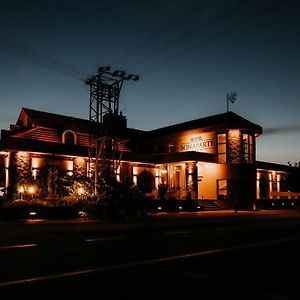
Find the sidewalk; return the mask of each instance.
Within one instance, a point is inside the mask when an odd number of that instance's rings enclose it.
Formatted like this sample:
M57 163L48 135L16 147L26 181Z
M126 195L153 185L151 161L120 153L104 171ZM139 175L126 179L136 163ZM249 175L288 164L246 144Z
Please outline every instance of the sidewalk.
M84 219L58 220L42 220L38 219L14 221L0 221L0 228L5 229L12 227L22 227L24 228L46 226L55 226L59 227L63 226L66 232L79 231L85 229L90 230L94 229L98 231L109 232L139 231L146 230L157 230L163 228L173 228L171 229L181 228L202 227L213 226L247 224L252 224L269 221L275 222L289 220L300 219L300 210L273 210L251 211L240 211L237 213L231 210L222 211L205 211L189 213L188 212L172 213L166 213L148 214L144 219L126 220L106 220Z

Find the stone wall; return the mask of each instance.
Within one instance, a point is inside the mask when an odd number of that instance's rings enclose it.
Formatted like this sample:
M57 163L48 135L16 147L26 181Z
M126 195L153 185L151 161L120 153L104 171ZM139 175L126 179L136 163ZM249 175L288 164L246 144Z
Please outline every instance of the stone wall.
M228 163L241 163L243 162L243 158L242 139L242 133L238 130L229 130L228 133L227 145L228 145L227 151L228 153Z

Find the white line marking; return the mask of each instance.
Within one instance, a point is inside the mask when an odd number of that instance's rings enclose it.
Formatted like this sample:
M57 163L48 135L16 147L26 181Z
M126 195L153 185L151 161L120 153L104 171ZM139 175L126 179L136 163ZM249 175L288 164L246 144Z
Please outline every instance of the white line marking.
M85 239L85 242L95 242L106 241L117 240L121 240L126 239L126 236L117 236L113 237L107 237L99 238L89 239Z
M172 231L168 232L164 232L163 235L177 235L184 234L188 234L191 232L189 231Z
M288 225L298 223L300 222L298 220L294 220L292 221L285 221L269 223L255 224L248 224L233 226L217 227L216 230L218 231L222 231L238 229L256 228L265 227L269 227L281 225Z
M37 244L21 244L23 245L18 245L4 246L0 246L0 250L13 249L20 248L24 248L37 247Z
M9 286L13 286L22 284L38 282L43 281L63 278L76 276L80 275L111 271L154 264L173 261L180 260L188 258L204 256L208 255L234 251L264 246L268 246L276 244L299 240L300 236L295 236L293 237L285 238L243 245L224 248L215 249L204 251L185 254L173 256L133 262L126 263L115 265L107 266L91 269L82 270L71 272L42 276L24 279L16 280L12 281L0 282L0 288Z

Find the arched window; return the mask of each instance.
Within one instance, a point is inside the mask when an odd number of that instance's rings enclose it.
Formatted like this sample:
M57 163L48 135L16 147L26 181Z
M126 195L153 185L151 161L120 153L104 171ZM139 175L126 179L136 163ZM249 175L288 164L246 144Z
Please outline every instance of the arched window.
M77 142L77 137L74 131L70 130L66 130L63 134L62 137L62 141L64 144L71 145L75 145Z

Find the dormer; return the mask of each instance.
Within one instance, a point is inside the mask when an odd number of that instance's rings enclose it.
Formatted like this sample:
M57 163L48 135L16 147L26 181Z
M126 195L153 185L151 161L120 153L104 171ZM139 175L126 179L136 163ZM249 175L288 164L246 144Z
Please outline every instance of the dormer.
M76 133L72 130L65 130L62 135L62 143L68 145L76 145L77 143L77 137Z

